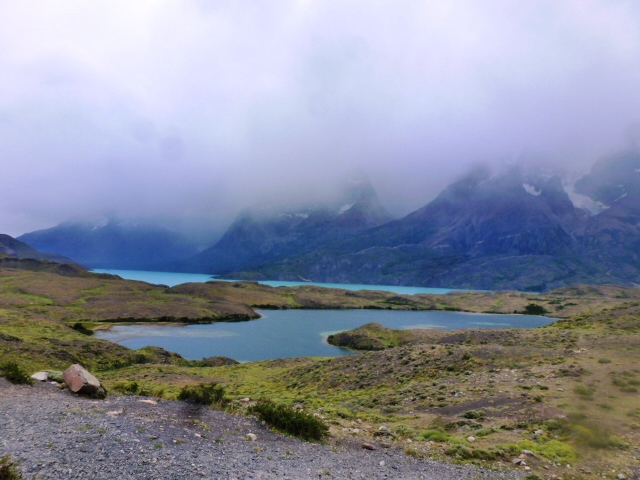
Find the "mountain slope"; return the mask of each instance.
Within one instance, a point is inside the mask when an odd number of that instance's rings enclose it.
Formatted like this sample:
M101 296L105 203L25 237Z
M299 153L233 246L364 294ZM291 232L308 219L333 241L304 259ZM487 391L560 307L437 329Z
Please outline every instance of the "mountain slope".
M26 259L28 258L42 260L50 260L58 262L70 262L69 259L60 255L52 253L44 253L39 251L31 246L8 235L4 234L0 234L0 256L5 256L20 259Z
M186 258L196 253L196 248L185 238L164 228L149 224L123 221L113 218L102 218L94 221L65 222L55 227L22 235L19 239L32 245L41 250L52 251L68 257L90 268L141 269L151 269L154 264Z
M356 283L415 285L484 289L507 288L538 291L576 283L635 283L640 277L640 181L640 158L639 154L629 153L596 164L593 172L576 183L576 191L603 206L601 213L592 216L573 204L559 177L540 169L514 166L492 175L487 169L479 169L448 187L432 202L401 219L357 232L347 238L280 259L274 259L257 268L248 268L228 274L236 278L309 279L316 281Z
M224 274L232 270L258 268L268 263L304 253L349 238L358 232L389 221L391 217L380 204L376 192L368 182L352 182L339 200L335 203L292 210L271 210L266 208L241 213L218 243L190 259L170 268L185 271Z

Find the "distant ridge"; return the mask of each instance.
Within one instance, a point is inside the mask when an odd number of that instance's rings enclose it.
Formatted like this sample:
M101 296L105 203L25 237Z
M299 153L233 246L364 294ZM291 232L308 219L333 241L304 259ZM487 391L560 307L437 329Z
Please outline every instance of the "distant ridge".
M241 279L297 280L303 278L321 282L403 285L435 287L543 291L564 286L585 283L630 285L640 283L640 153L624 152L602 160L573 186L566 185L555 172L527 165L512 165L496 172L482 167L447 187L430 203L401 219L386 221L380 216L372 224L358 223L357 228L336 229L336 222L319 216L298 219L275 216L260 218L247 214L238 218L217 245L182 264L186 269ZM578 198L596 209L584 209Z
M74 261L91 268L136 269L144 270L151 269L157 264L184 259L193 255L198 251L193 243L181 235L159 226L143 222L127 221L113 217L100 217L95 219L65 222L55 227L24 234L19 239L41 250L55 252L70 258Z
M55 253L44 253L23 242L5 234L0 234L0 257L4 258L27 259L27 258L43 260L48 260L65 263L66 262L71 262L70 259Z
M70 259L54 254L42 253L30 246L6 234L0 234L0 268L9 268L34 271L43 271L68 276L89 276L94 275L82 267L74 263Z

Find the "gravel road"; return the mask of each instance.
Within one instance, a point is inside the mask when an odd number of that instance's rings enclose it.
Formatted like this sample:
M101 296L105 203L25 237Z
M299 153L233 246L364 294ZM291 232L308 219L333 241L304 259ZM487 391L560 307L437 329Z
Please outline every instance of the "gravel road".
M394 448L371 451L360 448L360 444L347 445L329 441L326 445L305 442L271 432L257 421L179 402L164 401L154 404L142 397L126 396L113 396L101 401L78 397L47 383L38 383L34 387L13 385L0 378L0 456L10 454L12 459L20 462L20 468L25 478L52 479L249 479L425 479L444 480L513 479L523 477L519 472L496 472L413 458ZM255 433L256 441L247 441L247 433Z

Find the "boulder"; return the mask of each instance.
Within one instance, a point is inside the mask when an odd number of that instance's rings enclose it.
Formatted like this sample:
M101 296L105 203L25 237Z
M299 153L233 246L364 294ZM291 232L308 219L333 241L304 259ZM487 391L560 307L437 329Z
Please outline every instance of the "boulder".
M69 390L75 393L99 397L100 398L104 398L106 396L106 392L96 377L94 376L81 366L77 364L74 364L63 373L63 380Z

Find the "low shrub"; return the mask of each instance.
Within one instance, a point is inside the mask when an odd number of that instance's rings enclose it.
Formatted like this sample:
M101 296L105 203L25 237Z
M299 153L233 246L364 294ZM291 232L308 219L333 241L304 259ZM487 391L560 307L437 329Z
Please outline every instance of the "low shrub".
M480 460L495 460L502 455L502 452L497 451L493 450L487 450L479 448L470 448L466 446L460 445L456 445L446 450L446 454L462 459L467 460L473 459Z
M76 322L70 327L73 329L77 331L82 334L90 336L94 334L94 331L88 328L80 322Z
M13 362L6 362L0 366L1 377L2 375L10 382L14 384L26 384L33 385L34 381L17 363Z
M320 440L328 434L329 428L321 419L304 412L295 410L288 406L267 401L263 401L252 407L249 412L256 414L259 419L278 430L306 440Z
M19 480L24 479L17 468L19 463L15 462L12 462L8 455L0 458L0 480Z
M486 413L482 410L471 410L466 412L462 415L464 418L478 420L482 420L486 417Z
M431 429L424 432L420 435L421 438L428 441L432 441L439 442L443 443L449 441L452 436L449 434L440 430L435 429Z
M524 310L520 312L515 312L517 313L521 313L527 315L544 315L548 312L547 311L543 306L532 303L529 303L529 304L525 306Z
M594 399L593 395L594 391L592 388L587 387L583 385L578 385L573 389L574 393L578 394L583 400L592 400Z
M577 458L577 454L574 448L570 445L564 442L557 440L552 440L542 443L538 443L528 440L524 440L512 444L498 445L498 449L512 455L516 455L523 449L529 450L547 459L558 462L573 463Z
M223 386L213 382L211 383L202 383L194 385L182 387L178 396L178 400L205 405L217 404L223 406L227 404L229 400L225 398L225 390Z

